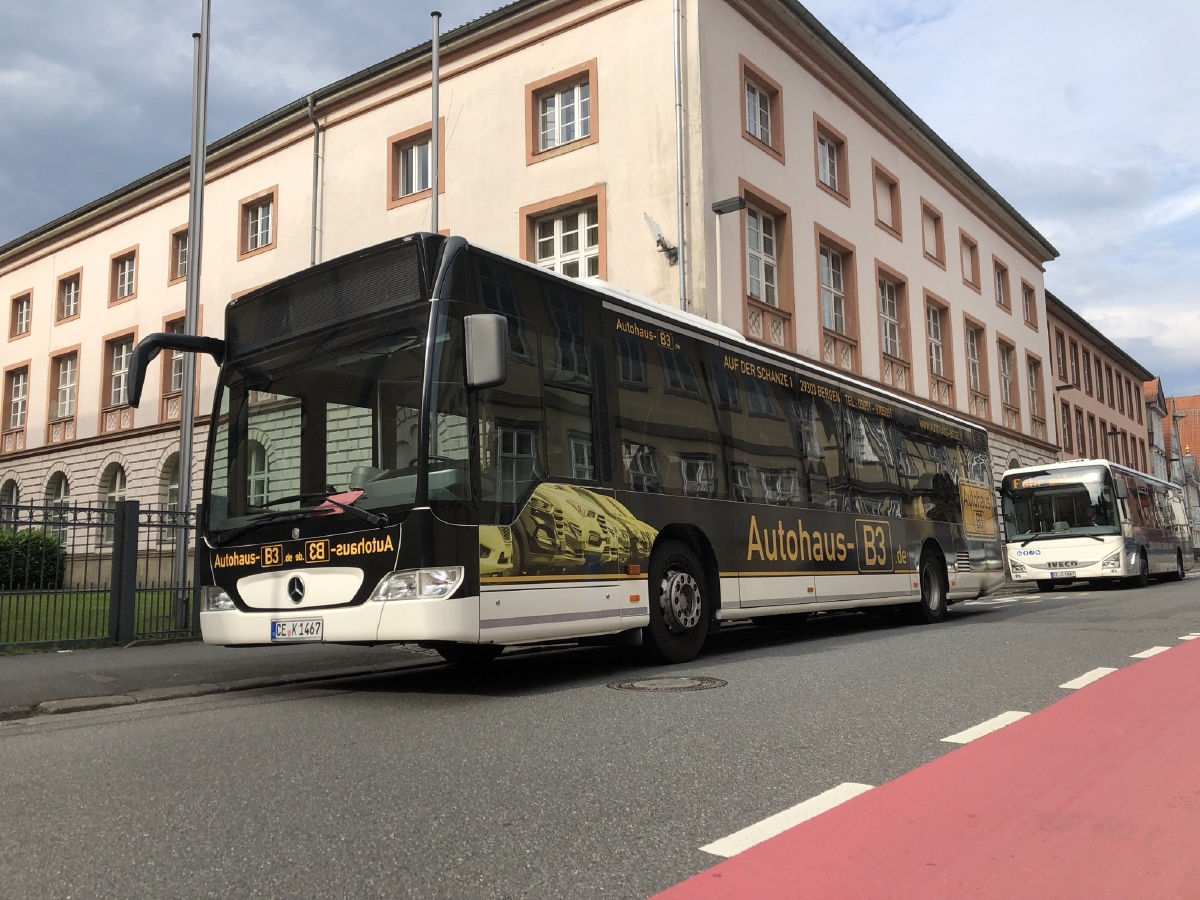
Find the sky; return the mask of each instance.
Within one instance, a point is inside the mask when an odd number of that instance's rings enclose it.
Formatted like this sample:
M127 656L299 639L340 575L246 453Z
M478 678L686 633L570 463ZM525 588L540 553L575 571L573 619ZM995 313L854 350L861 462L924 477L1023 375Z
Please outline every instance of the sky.
M1161 379L1168 395L1200 394L1200 51L1200 1L1176 0L808 0L808 9L1052 243L1062 255L1046 267L1045 286ZM200 0L44 0L0 4L0 245L188 154L193 32L199 28ZM429 39L431 0L213 0L208 131L210 142L316 89ZM501 0L437 0L445 32L497 7Z

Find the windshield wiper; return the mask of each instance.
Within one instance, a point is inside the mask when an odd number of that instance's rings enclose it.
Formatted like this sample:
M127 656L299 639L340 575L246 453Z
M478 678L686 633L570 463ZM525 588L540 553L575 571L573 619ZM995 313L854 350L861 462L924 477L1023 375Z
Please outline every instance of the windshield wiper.
M311 511L307 510L298 511L294 510L289 510L263 514L252 522L224 534L216 541L216 547L226 546L242 536L262 525L274 522L289 521L298 521L308 517Z
M289 496L276 499L258 505L264 508L290 502L300 502L320 500L326 502L363 520L374 526L382 528L389 524L389 520L386 515L373 513L366 510L359 509L354 506L332 498L329 493L314 492ZM311 513L315 510L305 510L306 515Z

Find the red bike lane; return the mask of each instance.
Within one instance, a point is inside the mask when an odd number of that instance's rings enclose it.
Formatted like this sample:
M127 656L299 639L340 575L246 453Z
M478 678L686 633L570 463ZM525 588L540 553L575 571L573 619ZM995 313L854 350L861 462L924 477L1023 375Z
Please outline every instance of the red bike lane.
M731 900L735 898L1031 898L1200 899L1200 640L1193 640L1109 674L1046 708L968 744L757 845L657 895L657 900Z

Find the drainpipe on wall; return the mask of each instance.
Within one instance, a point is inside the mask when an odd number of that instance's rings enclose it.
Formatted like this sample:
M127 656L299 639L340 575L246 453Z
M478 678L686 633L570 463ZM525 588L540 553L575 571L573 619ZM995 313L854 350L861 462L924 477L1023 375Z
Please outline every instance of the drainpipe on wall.
M307 97L308 115L313 126L312 198L311 213L310 266L315 265L317 248L319 169L320 159L320 126L315 114L315 96L311 94Z
M440 71L440 23L441 13L434 10L431 14L432 24L431 59L432 71L431 89L432 99L432 122L430 152L431 160L431 231L436 234L439 230L439 171L441 162L439 151L439 114L440 110L439 93Z
M682 15L680 0L674 0L673 9L674 68L676 125L677 201L677 221L679 276L679 304L681 310L687 311L687 289L686 260L687 242L684 235L685 212L684 203L684 152L683 148L684 134L684 124L682 98L681 25Z

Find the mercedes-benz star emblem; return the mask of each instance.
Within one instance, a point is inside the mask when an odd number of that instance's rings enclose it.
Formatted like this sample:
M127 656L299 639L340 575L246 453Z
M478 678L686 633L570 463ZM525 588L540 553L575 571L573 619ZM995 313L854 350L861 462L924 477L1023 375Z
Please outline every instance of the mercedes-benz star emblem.
M298 604L302 602L305 594L305 585L303 579L299 576L294 576L289 579L287 586L287 593L289 597L294 604Z
M291 535L292 539L298 539L300 536L300 528L292 528Z

